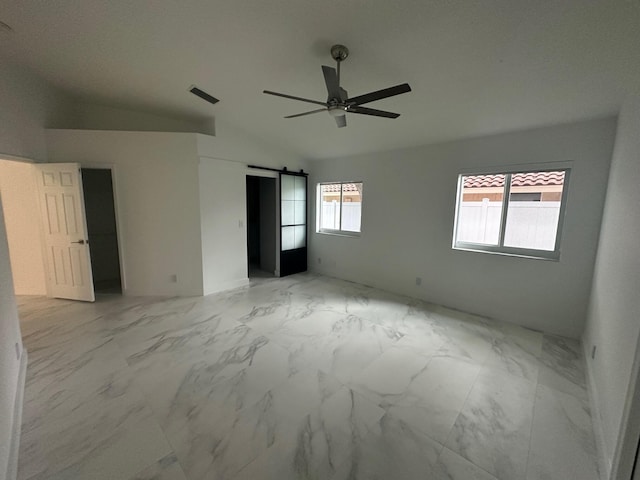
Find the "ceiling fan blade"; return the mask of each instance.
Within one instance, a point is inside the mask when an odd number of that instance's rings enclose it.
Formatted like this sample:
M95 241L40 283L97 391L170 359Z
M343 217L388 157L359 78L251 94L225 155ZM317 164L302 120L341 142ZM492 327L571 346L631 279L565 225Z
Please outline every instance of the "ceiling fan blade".
M312 114L320 112L326 111L326 108L321 108L323 109L319 109L302 113L286 116L283 118L294 118L298 117Z
M401 114L391 112L363 107L357 105L353 105L346 109L347 112L368 115L383 117L390 118L398 118Z
M346 119L346 115L340 115L342 116L338 116L334 117L337 125L339 128L346 127L347 124Z
M362 95L348 99L347 104L360 105L397 95L405 93L412 91L410 87L407 83L405 83L377 91L372 92Z
M263 93L267 94L286 98L315 104L325 106L327 106L327 103L304 98L285 94L275 92L266 90L264 90Z
M328 94L328 99L336 99L341 100L341 95L340 88L338 79L336 69L328 66L323 65L322 68L324 76L326 86Z

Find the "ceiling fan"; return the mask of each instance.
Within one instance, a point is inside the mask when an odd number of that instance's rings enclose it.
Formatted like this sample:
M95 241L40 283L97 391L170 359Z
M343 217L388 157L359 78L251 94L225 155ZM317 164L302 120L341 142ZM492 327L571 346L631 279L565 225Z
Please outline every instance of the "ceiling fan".
M349 55L348 49L343 45L333 45L331 49L331 56L337 63L337 68L322 66L328 97L326 102L313 100L266 90L262 93L320 105L324 108L287 116L283 118L294 118L326 111L333 117L340 128L346 126L346 113L352 113L396 119L401 114L363 107L364 104L412 91L410 86L406 83L350 98L348 96L347 91L340 86L340 65Z

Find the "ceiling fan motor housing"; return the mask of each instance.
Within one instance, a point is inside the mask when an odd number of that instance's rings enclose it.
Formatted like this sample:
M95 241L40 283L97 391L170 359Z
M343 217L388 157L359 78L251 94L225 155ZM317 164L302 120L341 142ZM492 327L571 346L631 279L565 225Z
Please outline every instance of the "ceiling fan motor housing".
M343 45L338 44L331 47L331 55L334 60L338 62L340 62L344 60L348 57L349 53L349 51L347 47Z

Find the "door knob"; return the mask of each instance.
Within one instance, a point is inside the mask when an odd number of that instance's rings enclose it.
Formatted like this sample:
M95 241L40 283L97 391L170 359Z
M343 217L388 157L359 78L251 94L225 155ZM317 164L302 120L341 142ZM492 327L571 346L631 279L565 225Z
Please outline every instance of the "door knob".
M83 239L80 240L75 242L70 242L72 243L84 245L85 244L85 240L81 240ZM88 241L87 242L88 244Z

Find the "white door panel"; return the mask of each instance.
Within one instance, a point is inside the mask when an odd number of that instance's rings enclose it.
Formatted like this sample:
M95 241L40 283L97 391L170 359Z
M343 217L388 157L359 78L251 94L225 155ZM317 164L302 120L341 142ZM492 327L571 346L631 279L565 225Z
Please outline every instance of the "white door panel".
M59 163L55 164L39 164L35 166L41 208L44 239L48 272L47 278L49 294L54 297L88 301L95 301L91 268L90 257L80 170L80 165L76 163Z

